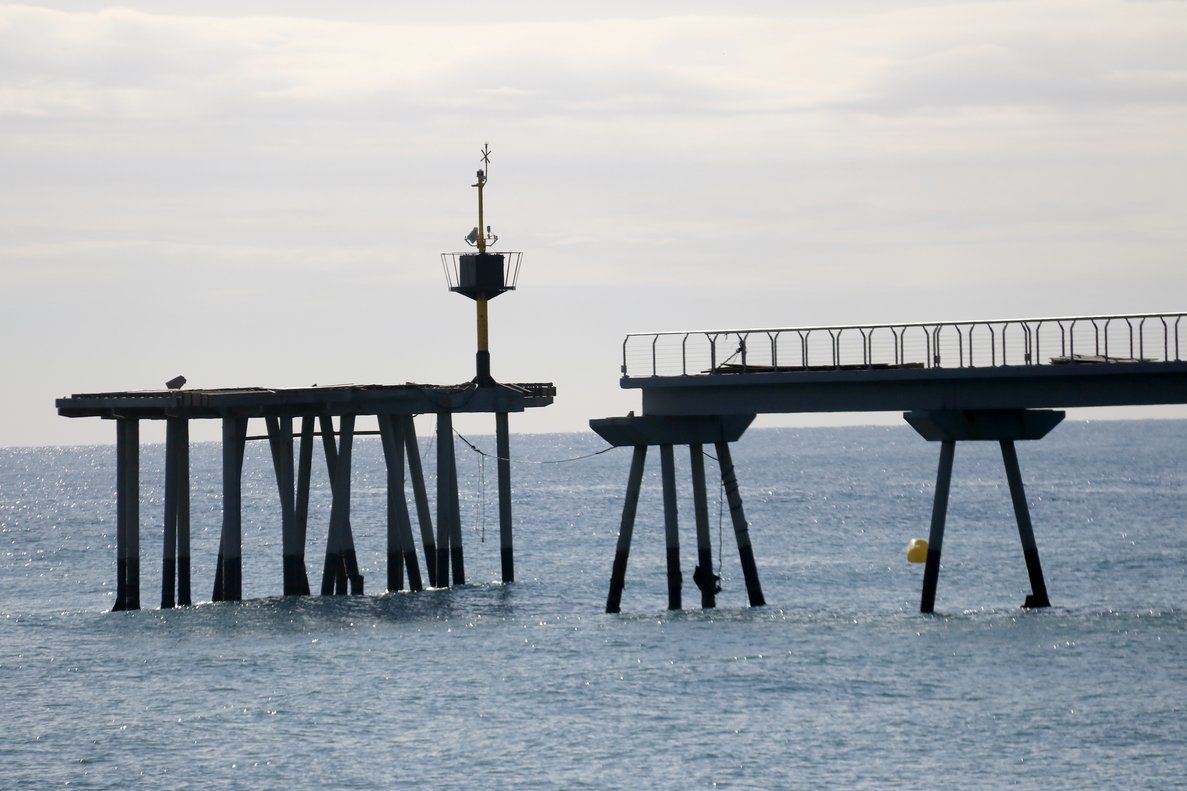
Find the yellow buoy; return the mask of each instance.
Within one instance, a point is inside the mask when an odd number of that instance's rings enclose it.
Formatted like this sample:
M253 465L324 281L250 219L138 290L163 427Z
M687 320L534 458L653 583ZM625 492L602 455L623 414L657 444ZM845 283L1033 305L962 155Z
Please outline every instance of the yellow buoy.
M911 563L925 563L928 551L928 543L925 539L915 538L909 542L907 550L907 560Z

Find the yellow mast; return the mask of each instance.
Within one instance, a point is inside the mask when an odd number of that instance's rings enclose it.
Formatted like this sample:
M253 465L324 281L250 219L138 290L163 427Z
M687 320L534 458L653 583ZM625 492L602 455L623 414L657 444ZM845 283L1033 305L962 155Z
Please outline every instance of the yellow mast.
M479 254L485 254L487 246L484 218L483 191L487 178L490 151L488 144L484 143L483 156L484 169L478 171L476 186L478 193L478 210L477 247ZM489 352L487 297L480 296L476 299L477 337L477 346L480 353Z
M486 244L484 218L483 203L483 189L487 179L487 172L489 168L489 156L490 152L488 144L484 144L482 152L483 156L484 169L479 170L477 174L477 182L474 186L478 188L478 223L477 246L479 254L486 252Z

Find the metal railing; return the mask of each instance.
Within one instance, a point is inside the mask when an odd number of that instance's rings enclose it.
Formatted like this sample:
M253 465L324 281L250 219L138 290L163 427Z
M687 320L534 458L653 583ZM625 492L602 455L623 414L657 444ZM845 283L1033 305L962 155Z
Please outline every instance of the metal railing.
M502 289L510 291L516 289L523 256L523 251L488 251L493 255L499 255L503 257ZM447 281L448 288L452 290L459 286L461 279L461 274L459 265L462 257L475 255L475 250L466 252L445 252L440 254L443 268Z
M1182 361L1181 350L1187 351L1187 313L1169 313L977 321L787 328L680 331L628 334L623 343L622 374L627 377L679 376L780 371L892 368L962 368L1149 361L1160 362Z

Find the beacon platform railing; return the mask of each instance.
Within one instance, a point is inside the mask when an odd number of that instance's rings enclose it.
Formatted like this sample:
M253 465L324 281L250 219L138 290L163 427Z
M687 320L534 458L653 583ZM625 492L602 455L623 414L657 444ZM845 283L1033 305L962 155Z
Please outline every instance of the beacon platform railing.
M683 331L629 334L623 342L622 375L629 378L794 371L894 368L959 368L1181 361L1187 350L1187 313L1169 313L976 321L786 328Z
M516 289L523 256L523 251L489 251L489 255L503 256L503 267L500 286L503 290L510 291ZM472 250L467 252L445 252L440 254L443 268L449 289L456 289L462 282L463 278L460 265L463 256L474 256L477 252Z

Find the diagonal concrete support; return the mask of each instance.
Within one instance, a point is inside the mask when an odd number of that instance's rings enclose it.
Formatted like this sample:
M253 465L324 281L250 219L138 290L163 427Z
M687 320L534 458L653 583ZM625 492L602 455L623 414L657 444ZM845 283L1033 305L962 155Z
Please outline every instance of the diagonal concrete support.
M1052 410L1004 409L999 410L943 410L907 412L903 417L925 440L942 442L920 606L921 612L930 614L934 609L955 445L957 441L997 441L1000 445L1032 592L1026 597L1023 607L1038 608L1050 606L1026 499L1014 441L1042 439L1063 420L1065 412Z

